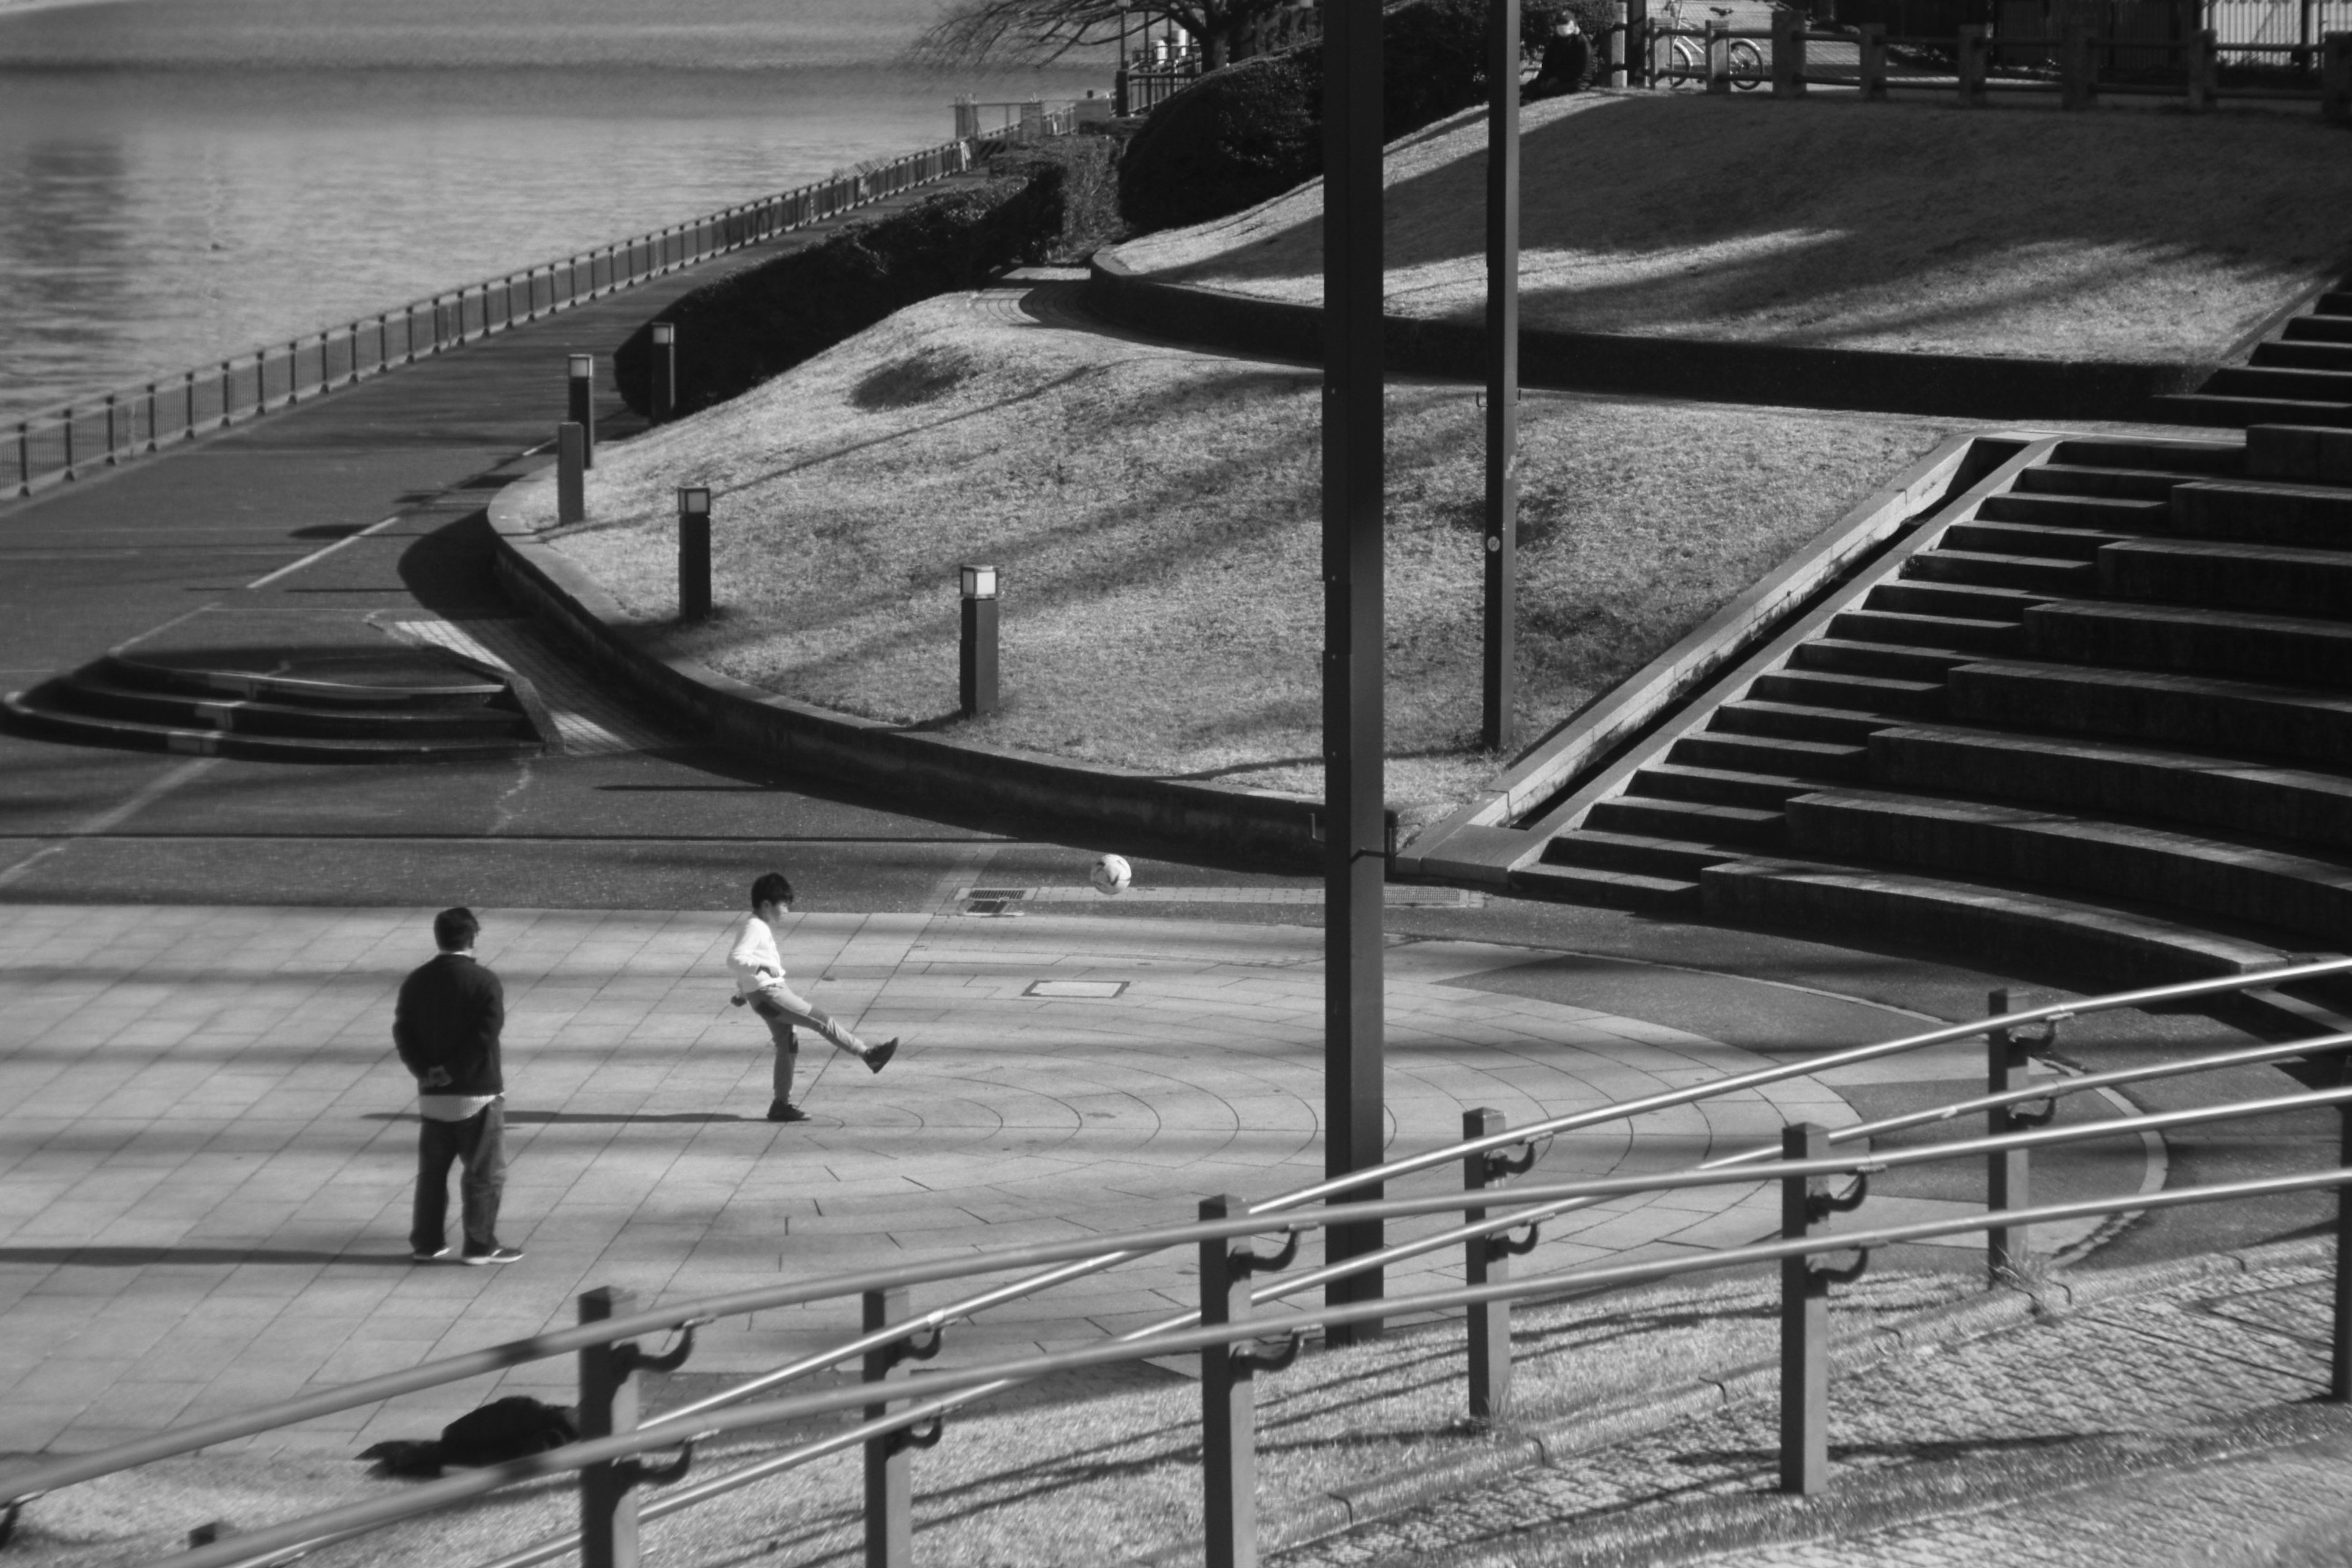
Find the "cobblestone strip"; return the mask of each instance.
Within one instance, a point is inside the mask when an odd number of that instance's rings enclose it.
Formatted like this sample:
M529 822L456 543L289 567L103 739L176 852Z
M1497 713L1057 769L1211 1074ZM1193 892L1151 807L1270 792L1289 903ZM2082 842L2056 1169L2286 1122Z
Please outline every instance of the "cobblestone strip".
M1849 1555L1819 1560L1860 1563L1908 1559L1872 1555L1850 1537L1887 1521L1865 1517L1871 1494L1927 1467L1961 1465L1956 1489L1941 1507L1970 1508L1965 1466L2068 1452L2092 1441L2165 1444L2323 1392L2327 1372L2324 1325L2332 1266L2306 1262L2236 1275L2211 1274L2049 1315L1954 1346L1928 1342L1832 1382L1830 1433L1838 1489L1834 1503L1793 1504L1777 1498L1777 1403L1757 1397L1658 1432L1450 1494L1348 1532L1270 1556L1284 1568L1530 1567L1534 1564L1640 1560L1639 1544L1682 1537L1685 1551L1715 1544L1689 1538L1699 1510L1733 1510L1759 1538L1738 1560L1810 1563L1829 1546L1789 1545L1784 1557L1758 1556L1762 1540L1795 1532L1847 1535ZM1887 1550L1937 1552L1933 1531L1948 1527L1956 1555L1918 1561L2006 1561L2007 1548L1976 1549L1965 1532L2004 1528L1999 1520L1972 1519L1885 1531ZM2252 1508L2265 1488L2291 1485L2298 1458L2277 1458L2270 1466L2240 1465ZM2081 1540L2066 1562L2149 1562L2121 1546L2084 1557ZM2136 1507L2167 1502L2170 1493L2153 1480Z

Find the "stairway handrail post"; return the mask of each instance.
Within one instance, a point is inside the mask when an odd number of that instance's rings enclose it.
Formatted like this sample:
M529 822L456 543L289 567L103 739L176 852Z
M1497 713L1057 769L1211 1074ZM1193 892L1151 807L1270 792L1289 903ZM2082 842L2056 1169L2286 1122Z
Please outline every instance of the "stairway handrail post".
M1780 1465L1781 1491L1811 1496L1827 1489L1828 1280L1807 1256L1785 1258L1781 1265ZM1782 1178L1782 1240L1801 1241L1815 1235L1814 1178L1792 1176ZM1828 1131L1814 1123L1801 1122L1783 1128L1783 1159L1806 1162L1828 1157Z

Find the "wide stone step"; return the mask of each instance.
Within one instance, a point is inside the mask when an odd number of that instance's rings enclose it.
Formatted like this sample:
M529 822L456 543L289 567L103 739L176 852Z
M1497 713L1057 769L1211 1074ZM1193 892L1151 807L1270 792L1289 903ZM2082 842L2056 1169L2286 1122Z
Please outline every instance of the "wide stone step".
M2352 626L2335 621L2231 610L2087 601L2037 605L2026 614L2026 646L2032 657L2081 664L2189 672L2263 681L2333 686L2352 685Z
M2176 829L2009 804L1861 792L1840 792L1795 796L1786 808L1790 848L1802 856L2057 888L2072 895L2175 908L2231 921L2256 923L2333 938L2352 928L2352 866L2269 845L2209 837Z
M1865 607L1910 614L1969 619L2021 621L2028 607L2048 601L2052 595L2002 586L1944 584L1910 578L1874 586L1865 601Z
M2107 596L2265 611L2287 615L2342 617L2352 613L2352 551L2300 549L2275 545L2149 540L2122 542L2103 549L2096 568L2099 590Z
M2300 400L2289 398L2229 395L2203 392L2159 395L2149 400L2162 418L2181 424L2244 427L2259 424L2294 424L2352 427L2352 402Z
M2053 448L2050 462L2063 466L2123 468L2179 474L2234 475L2242 471L2243 444L2229 440L2189 439L2146 439L2127 437L2086 437L2065 439Z
M2352 342L2300 341L2302 340L2273 340L2257 345L2250 358L2254 366L2304 369L2352 373Z
M1622 828L1590 826L1559 835L1547 843L1541 858L1543 864L1627 871L1646 876L1695 881L1703 867L1753 853L1753 849Z
M1775 812L1790 796L1821 789L1822 780L1785 773L1759 773L1659 762L1642 767L1628 783L1628 795L1740 806L1755 810Z
M1700 887L1695 880L1654 877L1604 868L1537 864L1510 872L1507 890L1517 896L1643 913L1691 915L1700 909Z
M2286 321L2282 335L2288 342L2352 343L2352 316L2303 315Z
M460 740L531 739L529 721L520 710L484 706L397 708L312 707L239 699L202 698L182 692L129 689L81 673L45 684L30 699L44 707L90 717L173 727L266 735L403 742Z
M1871 781L1877 785L2030 802L2101 815L2161 819L2238 833L2352 849L2352 776L2288 766L2067 737L2014 734L1945 726L1920 726L1880 731L1869 742Z
M1743 733L1719 729L1712 729L1677 740L1668 752L1670 762L1684 766L1753 773L1769 773L1817 780L1860 780L1865 777L1866 753L1863 741L1824 742L1774 734Z
M1953 648L1908 647L1897 644L1850 640L1841 637L1817 637L1801 644L1791 652L1790 664L1794 668L1827 670L1891 679L1940 684L1946 673L1957 664L1972 661L1974 655Z
M2028 555L2006 555L1941 547L1915 556L1906 564L1907 579L1949 584L1998 586L2053 596L2064 596L2092 592L2096 581L2096 567L2091 563Z
M2270 425L2252 426L2247 433L2247 470L2250 478L2308 487L2352 488L2352 430L2295 425Z
M1921 680L1814 669L1791 669L1760 675L1751 685L1751 696L1776 702L1827 708L1857 710L1872 713L1936 718L1944 713L1944 689L1941 679Z
M2069 984L2119 987L2253 973L2284 963L2293 954L2276 946L2202 930L2156 914L2057 897L2051 892L1781 858L1725 863L1706 869L1700 878L1705 912L1711 918L1778 932L1806 931L1945 954L1969 953L2004 972L2065 976Z
M2352 489L2322 484L2302 484L2242 480L2231 482L2197 482L2181 485L2174 491L2166 531L2175 535L2247 543L2352 548Z
M2054 462L2032 466L2017 473L2011 494L2025 493L2108 498L2140 501L2164 500L2172 486L2181 481L2182 474L2158 469L2099 467Z
M2090 529L2126 533L2152 532L2163 527L2166 503L2161 497L2142 499L2088 495L2038 493L2011 490L1987 497L1976 508L1976 516L1984 521Z
M1971 656L2015 654L2023 650L2022 620L1940 616L1875 608L1840 612L1831 620L1830 630L1835 640L1857 643L1876 643L1913 649L1947 648Z
M1954 524L1947 530L1935 553L1955 551L2000 557L2088 562L2095 560L2099 547L2128 536L2108 530L1979 521Z
M2199 390L2202 394L2230 396L2282 398L2300 401L2352 403L2352 372L2249 366L2225 366L2216 371Z
M88 746L284 763L430 763L500 760L538 755L544 750L541 741L376 740L253 735L101 718L34 706L18 694L0 698L0 730L41 740Z
M1779 805L1759 808L1727 804L1627 795L1596 804L1587 817L1586 829L1683 843L1776 847L1781 843L1783 822Z
M2227 754L2276 757L2332 766L2352 766L2352 695L2189 675L2096 668L2020 661L1958 666L1947 679L1950 717L1958 722L2191 747Z
M1710 729L1727 732L1770 736L1862 746L1873 731L1901 721L1896 716L1750 699L1724 704L1717 710Z

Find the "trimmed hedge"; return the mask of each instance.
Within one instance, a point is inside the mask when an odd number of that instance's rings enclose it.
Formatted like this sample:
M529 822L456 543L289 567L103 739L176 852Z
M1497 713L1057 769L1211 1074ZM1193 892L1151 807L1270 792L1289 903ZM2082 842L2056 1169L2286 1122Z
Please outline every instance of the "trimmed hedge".
M1118 170L1120 216L1139 231L1181 226L1213 220L1271 198L1321 174L1321 51L1318 44L1249 59L1207 75L1157 107L1129 142ZM1383 16L1383 138L1392 141L1486 100L1485 44L1488 0L1410 0L1389 8ZM1530 0L1522 6L1522 43L1539 48L1566 8L1565 0Z
M682 416L734 397L919 300L950 290L978 288L1008 268L1041 261L1059 244L1065 230L1065 168L1058 160L1024 160L977 186L948 190L904 211L858 225L817 245L731 274L678 298L662 314L677 326L677 405L673 416ZM618 390L632 410L650 416L650 322L639 326L613 353Z

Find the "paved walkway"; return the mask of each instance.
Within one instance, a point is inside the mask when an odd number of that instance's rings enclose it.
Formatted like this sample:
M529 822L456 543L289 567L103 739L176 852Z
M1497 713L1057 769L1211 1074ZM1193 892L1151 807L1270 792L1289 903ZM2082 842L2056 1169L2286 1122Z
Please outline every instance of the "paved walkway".
M948 1251L1051 1240L1190 1218L1196 1198L1221 1190L1261 1197L1320 1177L1321 932L1310 926L1047 914L1014 920L930 913L800 916L783 939L788 967L867 1037L905 1036L900 1059L878 1078L819 1047L803 1053L809 1126L768 1124L764 1033L725 1000L725 914L488 910L481 953L506 979L513 1165L502 1232L530 1257L506 1270L412 1266L404 1243L412 1171L411 1086L386 1047L392 991L426 950L427 910L0 906L0 1449L80 1448L569 1322L579 1290L618 1284L647 1299L702 1295ZM1398 1150L1452 1142L1465 1107L1491 1105L1517 1122L1762 1065L1768 1058L1676 1028L1511 991L1496 977L1556 955L1493 942L1420 941L1393 947L1388 964L1391 1130ZM1845 1125L1894 1093L1933 1104L1976 1069L1965 1046L1776 1086L1559 1142L1540 1169L1561 1175L1654 1169L1770 1140L1791 1119ZM1752 1239L1777 1226L1776 1198L1728 1188L1609 1205L1549 1226L1537 1266ZM1150 1321L1190 1304L1189 1263L1173 1255L996 1311L959 1339L960 1352L1069 1343ZM839 1303L731 1321L706 1336L698 1372L757 1371L845 1334L855 1307ZM330 1448L432 1428L490 1392L469 1384L319 1423L302 1440ZM500 1386L562 1393L572 1373L566 1360L519 1370ZM2084 1178L2109 1192L2148 1183L2145 1160L2126 1159ZM1749 983L1749 1006L1818 1005L1816 995ZM1452 1258L1396 1272L1392 1292L1436 1284Z

